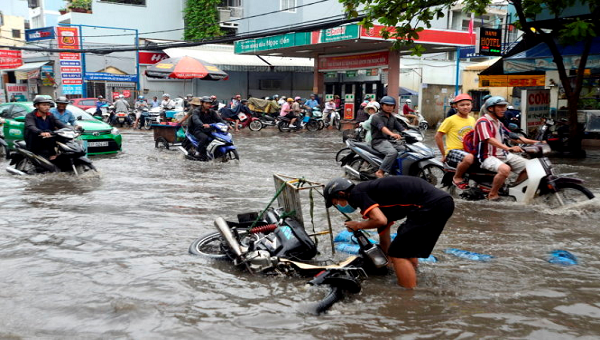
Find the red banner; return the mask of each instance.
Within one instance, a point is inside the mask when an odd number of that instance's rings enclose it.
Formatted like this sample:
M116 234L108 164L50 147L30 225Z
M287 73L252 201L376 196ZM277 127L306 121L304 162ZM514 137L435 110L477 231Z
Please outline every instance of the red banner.
M64 73L80 73L82 72L82 68L80 67L61 67L61 72Z
M76 53L59 53L59 59L62 60L80 60L81 58L80 54Z
M388 51L382 51L373 53L324 57L319 57L319 71L339 70L360 69L369 68L388 65L389 53Z
M63 79L62 82L65 85L78 85L83 83L82 79Z
M77 27L62 27L60 26L56 28L57 34L58 48L65 49L79 49L79 33Z
M426 29L418 33L420 37L414 41L421 43L434 43L448 45L475 45L475 34L469 34L468 32L444 30ZM392 34L395 32L395 27L388 27L381 25L375 25L367 30L361 26L360 37L370 39L376 39L378 40L383 39L382 30L386 30Z
M344 106L344 114L343 118L346 120L353 120L354 118L354 108L355 104L353 103L345 103Z
M148 52L140 51L139 54L139 64L142 65L152 65L165 59L169 58L169 57L166 53L162 52Z
M21 51L5 50L0 50L0 69L9 69L16 68L23 65L22 56Z

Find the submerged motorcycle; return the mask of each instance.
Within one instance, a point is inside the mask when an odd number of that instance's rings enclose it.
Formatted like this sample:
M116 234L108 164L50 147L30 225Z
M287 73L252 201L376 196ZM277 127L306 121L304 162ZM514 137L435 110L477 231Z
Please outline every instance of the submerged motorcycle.
M193 160L221 160L222 162L226 162L230 160L239 160L237 149L233 142L232 135L228 131L228 125L221 123L214 123L210 125L212 129L210 136L209 143L206 149L206 155L195 156L198 144L197 139L190 133L186 131L185 136L186 136L180 148L186 157Z
M521 147L529 158L526 162L527 179L519 183L509 182L509 178L499 192L500 197L507 197L519 202L526 204L537 202L545 203L551 207L558 207L593 199L595 195L582 185L583 180L567 176L573 174L557 174L549 160L545 155L551 152L551 148L546 144L541 143L530 146ZM493 179L496 173L481 169L475 163L464 176L470 187L459 194L461 198L469 200L478 200L485 199L492 186ZM445 173L441 183L452 195L458 190L452 183L452 179L457 169L446 162L444 169ZM511 139L518 139L518 136L511 134Z
M227 221L222 218L217 218L214 223L217 231L200 237L193 242L189 248L189 253L210 258L230 261L237 267L251 273L311 276L317 275L308 283L314 285L330 285L331 291L319 304L316 309L317 314L325 311L344 296L346 292L357 293L361 290L359 279L366 277L367 273L386 272L387 258L379 246L369 242L362 231L354 232L357 239L362 240L359 255L351 257L339 264L335 265L325 261L318 262L313 260L317 253L316 245L299 222L292 217L284 217L284 212L280 209L269 208L261 217L255 212L238 215L238 222Z
M398 152L398 156L392 168L391 174L396 175L405 175L419 177L424 179L428 182L437 187L441 187L441 180L444 174L443 165L439 160L435 159L434 151L423 143L422 144L423 136L417 129L410 128L400 133L403 139L397 142L402 144L402 150ZM348 151L340 161L342 167L347 175L358 180L371 180L376 178L375 173L381 165L385 156L386 155L372 148L369 143L361 142L349 138L345 141Z
M81 175L89 170L97 171L91 160L85 157L86 153L81 144L74 140L81 134L69 128L63 128L51 133L56 143L56 158L51 161L44 157L27 150L25 141L17 141L14 143L15 151L10 154L10 161L9 165L6 169L9 173L17 175L28 175L42 173L67 172L71 172L76 175Z

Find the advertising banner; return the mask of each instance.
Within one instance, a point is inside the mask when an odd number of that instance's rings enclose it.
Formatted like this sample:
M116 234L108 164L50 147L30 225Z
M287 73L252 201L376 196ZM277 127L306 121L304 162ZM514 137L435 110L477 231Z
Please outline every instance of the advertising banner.
M96 81L102 81L125 82L137 82L137 75L133 75L127 74L123 75L107 73L99 72L87 72L85 75L85 80Z
M75 95L82 94L83 89L82 86L84 85L69 85L63 84L62 88L63 92L63 94L68 95Z
M377 52L363 54L359 54L336 56L328 56L319 57L319 61L318 65L319 71L344 70L358 69L382 66L388 66L389 51L381 51Z
M525 115L525 119L522 119L522 126L525 122L526 126L522 127L525 131L531 131L536 129L541 123L540 117L548 116L550 109L550 90L523 90L521 96L521 107L522 111Z
M151 65L155 64L160 61L168 58L169 57L166 53L162 52L150 52L140 51L139 54L139 64L142 65Z
M55 34L54 27L45 27L41 28L29 29L25 30L25 37L27 42L34 41L54 39L55 38Z
M56 30L57 34L57 38L58 48L63 49L79 49L79 32L77 27L57 27Z
M23 63L21 51L5 50L0 50L0 69L10 69L19 67L23 65Z
M42 85L45 86L51 86L55 85L55 79L53 66L49 65L45 65L41 67L41 71Z
M26 101L27 99L27 84L21 84L7 83L5 84L6 88L6 92L9 100L14 96L17 100L18 101Z

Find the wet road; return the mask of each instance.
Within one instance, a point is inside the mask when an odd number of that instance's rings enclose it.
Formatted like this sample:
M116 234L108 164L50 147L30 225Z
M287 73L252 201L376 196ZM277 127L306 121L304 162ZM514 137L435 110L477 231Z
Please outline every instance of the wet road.
M395 276L373 277L363 283L363 292L335 305L329 313L318 317L308 313L308 304L325 296L326 288L305 288L304 279L255 277L232 269L229 265L188 255L187 248L198 235L213 231L212 222L218 216L234 218L235 214L263 209L275 192L271 174L278 173L324 182L341 173L333 158L342 143L339 131L280 133L272 128L256 133L244 131L234 136L242 157L239 165L198 163L184 160L178 152L155 150L151 132L124 131L124 152L118 155L92 158L101 173L80 179L54 175L18 178L0 170L0 278L0 338L64 338L186 339L373 338L509 338L566 339L600 337L600 239L599 229L600 205L596 200L568 210L550 210L540 206L526 207L513 203L457 202L457 208L433 252L441 262L420 265L418 290L408 291L395 287ZM586 160L552 159L562 172L577 172L596 195L600 195L600 150L592 150ZM578 256L580 265L565 268L544 261L552 249L565 249ZM495 259L486 263L456 258L442 251L451 247L493 255ZM316 225L324 226L324 209L316 210ZM343 219L332 213L337 231ZM327 237L319 243L327 252ZM432 132L427 134L427 143L432 145Z

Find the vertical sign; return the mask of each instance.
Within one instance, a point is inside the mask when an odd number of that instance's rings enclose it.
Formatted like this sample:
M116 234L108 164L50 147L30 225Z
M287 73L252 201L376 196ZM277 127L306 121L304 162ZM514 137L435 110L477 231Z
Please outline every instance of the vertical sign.
M526 122L526 127L525 131L531 131L536 129L541 123L541 117L548 116L550 109L550 90L522 90L521 105L522 111L525 115L525 119L521 120L522 124Z
M501 29L493 29L481 27L479 30L479 37L476 44L476 50L480 55L495 56L502 56L502 51L501 46L502 38Z
M354 94L346 94L345 97L344 112L343 119L348 120L353 120L354 118L354 106L355 108L354 99Z
M83 94L83 76L81 54L77 53L59 53L59 58L60 70L62 81L62 90L64 95L72 95ZM58 47L62 49L80 49L78 28L74 27L56 27L57 35Z

